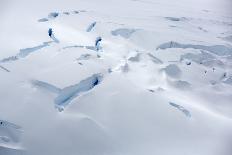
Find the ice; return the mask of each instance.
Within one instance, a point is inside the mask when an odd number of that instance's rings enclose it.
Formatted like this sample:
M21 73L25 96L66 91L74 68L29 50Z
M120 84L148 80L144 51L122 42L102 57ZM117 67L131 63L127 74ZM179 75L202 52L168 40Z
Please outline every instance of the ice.
M47 22L49 20L46 18L42 18L37 21L39 22Z
M97 22L92 22L94 23L91 23L88 27L86 31L88 32L92 31L95 26L96 26Z
M58 17L59 13L57 12L51 12L50 14L49 12L48 18L54 18Z
M177 42L169 41L171 42L164 43L158 46L157 49L157 50L160 49L177 48L181 48L185 49L190 48L196 49L209 51L210 52L219 56L231 55L232 53L232 47L223 45L215 45L209 46L203 45L187 44L182 44Z
M21 152L20 146L22 133L23 132L21 127L15 124L4 120L0 120L0 154L2 154L2 152L7 151L12 152L10 151L15 150L16 153Z
M163 64L162 60L159 59L150 53L148 53L148 56L151 57L153 62L159 64Z
M66 11L64 12L63 13L63 14L68 15L70 15L70 13Z
M189 82L181 80L176 80L178 81L173 81L169 83L172 85L172 86L177 88L181 90L187 90L191 89L191 84Z
M61 49L77 48L82 48L87 49L93 51L97 51L96 47L94 46L89 46L77 45L74 45L70 46L66 46ZM103 48L101 47L99 47L99 50Z
M3 58L0 62L4 63L7 62L15 61L21 58L25 58L26 57L32 53L42 49L46 47L51 46L49 45L53 42L49 41L51 42L44 42L43 44L33 47L28 48L20 49L20 51L17 55L8 57L7 58Z
M55 99L55 103L58 108L63 108L68 105L71 100L76 97L80 95L81 93L86 92L92 89L101 82L102 78L102 75L100 74L95 74L83 80L78 83L78 84L70 86L63 88L56 98Z
M130 38L130 37L133 33L137 31L136 29L121 28L111 31L111 34L114 36L118 36L118 35L122 37L127 39Z
M170 105L176 108L185 114L186 117L191 117L191 115L189 111L182 106L179 105L172 102L169 102Z
M45 42L41 45L40 45L33 47L22 49L20 49L20 51L17 55L18 58L23 58L34 52L43 48L49 46L51 42Z
M77 60L86 60L90 59L91 55L89 54L85 54L81 55L78 59L77 57Z
M77 84L66 87L62 89L56 87L48 83L42 81L38 81L36 80L32 81L32 84L41 88L47 89L47 90L58 94L58 95L54 100L55 106L59 111L63 111L66 106L75 98L81 95L81 93L87 92L94 88L97 85L102 81L103 75L101 74L95 74L81 81Z
M10 72L10 70L0 65L0 68L5 71L8 72Z
M140 58L141 54L139 53L135 53L135 55L128 58L129 61L136 62L140 61Z
M168 0L79 0L54 1L42 0L37 1L23 0L2 0L0 6L1 10L0 39L0 117L2 121L2 126L0 120L0 155L144 155L148 154L167 155L231 155L232 132L232 56L231 29L232 23L231 0L180 0L176 1ZM47 32L50 27L54 30L54 35L49 37Z
M181 75L181 71L178 66L174 64L171 64L167 66L164 68L165 73L169 76L175 78L179 78Z
M177 18L179 17L165 17L165 19L176 22L179 21L186 21L188 19L184 17Z
M227 78L223 81L223 82L227 84L232 85L232 76Z
M41 88L43 88L55 93L60 93L61 91L61 89L54 86L48 83L42 81L34 80L33 79L32 84Z

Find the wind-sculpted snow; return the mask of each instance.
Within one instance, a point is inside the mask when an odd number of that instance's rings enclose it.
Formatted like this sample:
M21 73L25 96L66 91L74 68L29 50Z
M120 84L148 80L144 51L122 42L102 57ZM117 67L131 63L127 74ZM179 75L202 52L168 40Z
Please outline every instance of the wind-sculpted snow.
M133 33L137 31L136 29L130 29L124 28L121 28L111 31L111 34L114 36L120 36L127 39L130 38L130 37Z
M186 109L182 106L179 105L172 102L169 102L169 104L179 110L184 113L186 117L191 117L191 113Z
M20 148L22 132L22 128L19 126L15 124L4 120L0 120L0 154L3 155L11 155L12 152L18 155L18 154L23 152L22 151Z
M42 0L35 1L25 0L3 0L0 30L0 117L5 121L0 122L0 155L231 155L232 125L232 94L232 65L231 20L232 15L229 9L230 0L182 0L178 1L168 0L79 0L56 1ZM229 10L220 8L225 5ZM210 10L205 13L204 9Z
M125 73L129 72L130 69L129 66L128 62L124 60L122 60L119 64L119 65L114 68L109 70L109 72L119 71L123 73Z
M184 44L176 42L170 41L171 42L164 43L158 46L156 50L162 49L177 48L187 49L188 48L196 49L208 51L219 56L231 55L232 53L232 48L231 46L219 45L214 45L210 46L202 45L188 44Z
M81 81L77 84L66 87L62 89L56 87L48 83L42 81L38 81L36 80L32 81L32 84L39 87L46 89L54 93L58 94L58 95L54 100L55 106L59 111L63 111L66 106L75 98L81 95L81 93L87 92L94 88L97 85L102 81L103 75L101 74L95 74Z
M91 32L95 26L96 26L97 22L92 22L94 23L91 23L88 27L86 31L89 32Z
M24 155L25 154L24 150L17 149L13 148L5 147L0 146L0 154L3 155Z

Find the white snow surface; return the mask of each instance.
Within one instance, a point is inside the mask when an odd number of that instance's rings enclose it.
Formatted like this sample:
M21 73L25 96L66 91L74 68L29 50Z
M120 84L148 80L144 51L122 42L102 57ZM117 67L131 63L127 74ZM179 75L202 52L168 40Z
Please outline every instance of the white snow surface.
M232 155L232 44L231 40L232 32L232 0L226 0L73 0L0 0L0 7L0 134L0 155ZM47 33L49 28L53 29L54 35L50 38ZM95 39L101 37L101 41L95 48Z

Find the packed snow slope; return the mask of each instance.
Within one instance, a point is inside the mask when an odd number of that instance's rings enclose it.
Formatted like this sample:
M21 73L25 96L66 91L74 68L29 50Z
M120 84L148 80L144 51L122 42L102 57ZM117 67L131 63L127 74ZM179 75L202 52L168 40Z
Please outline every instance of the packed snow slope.
M232 0L81 0L0 0L0 7L0 141L0 155L232 155L232 132ZM48 33L50 27L54 33L50 38Z

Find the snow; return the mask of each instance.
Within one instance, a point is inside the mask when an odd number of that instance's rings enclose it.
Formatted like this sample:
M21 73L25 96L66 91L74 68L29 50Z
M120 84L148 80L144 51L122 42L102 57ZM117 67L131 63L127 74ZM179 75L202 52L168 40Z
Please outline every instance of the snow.
M217 55L221 56L230 55L232 54L232 47L228 47L223 45L215 45L211 46L201 45L183 44L182 44L175 42L172 41L165 43L158 46L157 49L157 50L159 49L176 48L185 48L183 49L189 48L205 50Z
M102 78L102 75L100 74L95 74L83 80L78 83L78 84L66 87L62 89L60 89L48 83L41 81L32 81L32 84L39 87L44 88L50 91L58 94L58 96L54 99L55 105L55 106L59 111L63 111L65 106L67 106L72 99L80 95L80 93L82 93L88 91L92 89L101 82Z
M94 27L95 27L97 23L95 22L94 22L90 24L86 31L88 32L92 31Z
M78 1L74 0L58 1L2 0L0 4L1 13L0 36L0 147L0 155L134 155L156 154L161 155L231 155L232 131L232 46L231 40L232 30L232 23L231 0L180 0L176 1L166 0L90 0ZM48 34L49 27L54 33L50 38Z

